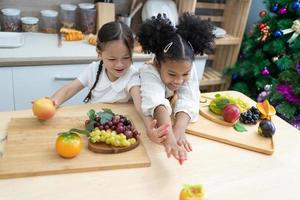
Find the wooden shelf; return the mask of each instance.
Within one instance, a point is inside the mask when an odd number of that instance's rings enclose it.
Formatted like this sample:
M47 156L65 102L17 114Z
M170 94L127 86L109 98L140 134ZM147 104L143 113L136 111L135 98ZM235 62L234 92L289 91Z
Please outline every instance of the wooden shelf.
M239 37L235 37L231 35L227 34L226 35L226 36L222 38L217 38L215 41L215 45L239 45L241 40Z
M193 12L202 19L208 19L215 25L225 29L228 34L222 38L217 38L215 41L215 49L213 54L208 55L208 61L205 68L203 78L200 82L200 86L210 92L220 90L226 90L230 84L230 78L223 77L221 73L225 67L232 66L237 60L249 12L252 0L234 0L218 1L196 0L174 0L176 1L180 15L184 11Z
M222 74L211 67L206 67L202 78L200 82L200 86L204 86L217 85L226 83L227 80L222 78Z

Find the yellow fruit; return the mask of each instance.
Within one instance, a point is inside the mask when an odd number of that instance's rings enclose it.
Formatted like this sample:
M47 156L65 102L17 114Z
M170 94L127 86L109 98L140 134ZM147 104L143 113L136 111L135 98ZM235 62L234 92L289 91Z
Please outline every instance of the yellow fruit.
M55 107L52 101L48 98L44 98L46 97L33 101L32 106L32 110L34 115L39 119L43 120L47 120L53 117L55 113Z
M204 191L202 185L185 185L183 189L181 190L180 195L180 200L203 200L204 196Z
M256 106L257 106L257 108L261 114L261 119L266 119L270 120L272 116L276 114L276 109L271 105L267 99L262 102L258 102Z

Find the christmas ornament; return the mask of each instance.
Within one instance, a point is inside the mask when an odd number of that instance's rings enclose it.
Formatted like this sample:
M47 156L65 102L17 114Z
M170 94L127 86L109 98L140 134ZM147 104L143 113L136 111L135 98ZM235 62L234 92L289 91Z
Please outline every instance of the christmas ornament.
M260 30L264 29L267 25L264 23L260 23L259 26L258 26Z
M277 30L273 32L274 37L277 38L281 37L283 34L284 33L280 30Z
M271 9L272 12L276 13L279 9L279 4L277 2Z
M232 75L232 81L236 81L238 78L238 73L234 72Z
M296 10L296 11L300 9L300 2L298 1L294 2L292 4L292 9Z
M264 89L266 92L270 92L272 85L268 84L266 85L265 85Z
M296 70L299 76L300 74L300 62L299 60L296 66Z
M261 32L261 37L258 39L262 42L265 42L270 35L269 28L270 30L269 26L266 26L268 25L262 23L262 24L259 25L259 28Z
M257 98L257 102L262 102L266 99L267 95L268 94L264 91L260 93Z
M278 13L284 15L282 14L287 14L287 8L285 7L283 7L279 9Z
M286 42L291 43L298 37L298 36L300 33L300 20L298 19L294 21L292 27L284 30L282 30L283 34L288 34L294 32L290 39Z
M266 12L267 11L263 10L259 12L259 15L262 19L265 15L266 17Z
M261 75L266 76L268 76L270 73L267 67L263 67L265 68L261 70Z
M273 57L272 60L274 63L280 58L278 57Z

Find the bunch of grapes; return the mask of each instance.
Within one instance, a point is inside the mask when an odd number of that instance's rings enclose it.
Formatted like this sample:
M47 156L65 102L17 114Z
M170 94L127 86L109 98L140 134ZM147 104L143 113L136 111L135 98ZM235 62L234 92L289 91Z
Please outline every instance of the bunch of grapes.
M133 138L137 139L137 138L140 134L134 127L129 119L122 115L114 115L111 119L111 120L103 124L100 123L101 119L98 115L95 119L94 128L98 128L100 130L109 130L114 131L118 134L123 134L125 135L127 139ZM87 119L86 124L90 122Z
M243 123L246 124L256 124L260 116L260 112L259 111L256 107L253 106L245 112L241 113L240 116L239 120Z
M127 139L125 135L123 133L119 134L116 133L116 131L106 130L100 130L97 128L95 128L89 135L89 140L93 143L99 142L103 142L109 145L111 145L117 147L127 147L137 142L138 141L134 138Z

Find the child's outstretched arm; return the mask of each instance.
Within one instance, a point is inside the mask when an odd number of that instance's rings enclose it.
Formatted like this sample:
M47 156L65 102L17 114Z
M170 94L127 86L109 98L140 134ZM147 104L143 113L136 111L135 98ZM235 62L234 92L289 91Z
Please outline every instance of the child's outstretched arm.
M178 145L184 147L186 151L190 152L192 149L191 145L186 138L185 131L189 123L190 119L189 115L184 112L180 112L176 113L176 118L175 123L173 126L173 131Z
M145 116L142 111L141 106L141 105L140 86L133 86L130 90L131 95L134 103L135 108L143 120L146 130L147 135L151 141L152 141L159 144L163 143L166 139L167 137L166 135L168 132L169 125L167 124L162 125L159 127L157 127L157 120L156 120L149 116Z
M168 132L166 141L162 144L164 144L167 155L169 158L172 154L181 164L187 159L186 151L181 147L177 145L176 139L174 136L173 129L171 128L169 128L169 132ZM167 110L165 106L164 105L160 105L156 107L154 111L154 118L157 119L158 123L158 125L165 124L172 124L171 119Z
M84 87L81 82L77 79L64 86L54 93L51 97L51 98L54 103L56 108L58 107L73 96L77 93L84 88Z
M190 73L190 77L188 81L181 86L177 92L177 98L175 107L174 111L176 118L173 128L174 133L177 140L178 145L183 146L187 151L191 151L192 149L190 144L186 138L186 136L185 131L190 121L193 122L197 121L198 117L199 108L199 104L200 94L198 77L196 69L194 64L193 63L192 69Z

